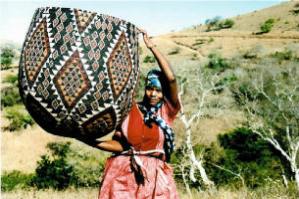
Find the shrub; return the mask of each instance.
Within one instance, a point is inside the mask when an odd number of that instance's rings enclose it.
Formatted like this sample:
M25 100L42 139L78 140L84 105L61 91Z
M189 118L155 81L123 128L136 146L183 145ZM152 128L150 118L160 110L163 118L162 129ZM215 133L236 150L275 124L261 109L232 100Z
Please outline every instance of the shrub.
M143 62L146 63L155 63L156 61L155 57L154 56L150 56L148 55L144 58Z
M99 185L99 178L102 173L103 173L104 169L104 164L99 163L97 167L89 167L89 165L81 166L80 167L77 165L74 166L74 171L76 175L76 180L72 183L77 187L98 187Z
M248 59L255 59L259 56L258 55L255 51L251 51L250 50L246 51L243 55L243 58Z
M274 19L271 18L267 20L260 26L261 33L266 33L270 32L274 24Z
M207 26L207 30L205 31L211 31L213 27L216 27L219 22L221 18L220 16L217 16L211 19L207 19L205 22L205 23Z
M23 106L15 106L7 108L4 114L5 117L10 120L10 123L8 127L4 127L4 130L13 131L19 130L26 127L34 124L34 121L29 114L25 111Z
M280 64L282 62L280 61L287 60L291 60L293 57L293 52L290 50L285 50L281 52L276 51L274 54L271 55L271 56L278 59L279 61Z
M32 174L25 174L20 172L20 171L15 170L11 172L4 172L2 176L1 177L1 191L12 191L13 189L20 188L25 188L29 187L30 182L33 176Z
M233 25L236 23L231 19L227 19L223 21L224 22L219 23L218 28L221 29L227 29L233 27Z
M224 86L227 85L228 85L236 81L237 79L237 78L233 73L233 75L225 77L215 84L216 87L221 87L213 91L214 94L220 93L224 90Z
M263 98L262 94L258 93L248 82L244 82L239 85L237 85L237 88L234 88L234 86L231 87L231 90L233 94L233 96L236 101L239 105L242 105L244 102L245 104L244 99L246 99L251 102L255 101L256 100L261 99Z
M214 40L213 36L212 38L211 36L208 41L208 43L212 43Z
M1 90L1 108L4 107L16 105L16 104L20 104L22 101L20 96L19 91L17 87L7 87Z
M35 172L35 175L30 184L40 189L51 188L57 189L59 190L67 188L70 186L81 187L99 187L99 177L104 169L104 161L100 161L97 157L92 156L89 152L85 152L81 150L73 149L71 147L71 142L60 142L56 143L55 142L47 144L47 148L50 150L50 154L42 155ZM96 164L93 163L96 161Z
M70 150L70 143L69 142L65 143L50 143L46 146L51 152L51 156L47 155L42 155L41 160L37 163L38 165L35 171L35 175L32 179L31 184L35 186L39 189L52 188L60 190L66 188L71 185L71 184L76 178L73 166L69 165L66 160L67 155Z
M255 134L247 128L237 128L231 132L218 136L219 143L222 148L222 153L212 147L208 149L205 160L212 164L207 164L207 170L214 182L218 185L234 185L239 186L240 180L229 172L225 172L214 167L213 165L220 165L224 168L236 173L240 173L243 177L246 185L250 188L254 188L264 186L268 179L272 179L281 180L281 176L283 168L283 164L280 159L279 155L275 149L271 147L268 143Z
M0 56L1 64L1 70L5 70L11 68L12 61L15 56L15 54L12 48L6 47L2 49L1 50L1 58Z
M83 150L83 148L71 147L67 159L69 164L73 166L76 178L76 181L73 182L74 186L79 187L98 187L99 185L99 178L103 172L104 171L104 167L106 156L109 154L103 153L99 154L97 150L97 154L89 153L92 151L88 150L84 150L86 149L86 146Z
M298 15L299 13L299 3L296 3L294 6L294 10L293 8L290 12L294 13L292 14L294 15Z
M211 53L213 54L209 54L209 61L206 67L223 72L225 70L229 68L229 64L227 60L224 58L223 58L219 55L215 53Z
M178 47L175 48L171 51L167 54L169 55L179 54L177 53L179 53L181 49Z
M191 59L192 60L198 60L198 57L196 53L193 53Z

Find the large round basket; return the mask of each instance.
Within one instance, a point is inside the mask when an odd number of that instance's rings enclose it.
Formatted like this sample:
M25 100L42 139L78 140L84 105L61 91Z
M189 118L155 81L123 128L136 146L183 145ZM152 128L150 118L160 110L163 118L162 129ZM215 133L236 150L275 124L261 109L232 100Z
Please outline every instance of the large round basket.
M131 107L133 94L139 73L138 54L138 30L133 24L114 17L76 9L52 7L38 8L34 15L23 45L19 69L19 80L20 92L24 103L30 114L39 125L50 133L68 137L99 138L113 131L127 114Z

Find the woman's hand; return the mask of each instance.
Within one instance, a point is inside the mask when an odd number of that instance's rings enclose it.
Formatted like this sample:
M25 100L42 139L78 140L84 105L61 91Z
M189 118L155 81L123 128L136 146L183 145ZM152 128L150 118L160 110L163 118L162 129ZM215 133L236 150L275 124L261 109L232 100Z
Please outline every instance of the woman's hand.
M154 44L149 37L146 31L141 29L139 30L142 32L145 45L148 46L146 47L150 49L153 48L155 45Z

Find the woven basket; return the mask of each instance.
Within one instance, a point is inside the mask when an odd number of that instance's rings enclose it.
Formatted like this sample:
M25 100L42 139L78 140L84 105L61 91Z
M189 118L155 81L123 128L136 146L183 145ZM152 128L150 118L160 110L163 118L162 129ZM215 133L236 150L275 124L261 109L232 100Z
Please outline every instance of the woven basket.
M52 7L38 8L34 15L24 42L19 67L19 81L20 91L24 104L35 121L44 129L50 133L68 137L99 138L113 131L128 113L131 107L133 94L139 72L138 55L138 37L139 31L133 24L111 16L75 9Z

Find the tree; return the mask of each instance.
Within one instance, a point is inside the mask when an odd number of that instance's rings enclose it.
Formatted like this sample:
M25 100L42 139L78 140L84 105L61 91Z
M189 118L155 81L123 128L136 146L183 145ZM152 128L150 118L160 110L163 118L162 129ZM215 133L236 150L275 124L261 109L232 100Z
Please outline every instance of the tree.
M1 69L6 69L10 68L10 67L12 63L12 61L15 56L15 51L14 53L13 49L6 47L2 49L1 52Z
M178 166L181 172L184 183L189 194L191 195L191 191L189 187L189 182L197 184L202 184L208 188L214 188L214 182L210 180L205 170L204 166L204 161L203 157L204 153L204 149L200 153L200 157L196 157L196 154L193 147L192 137L193 133L191 128L195 123L197 121L208 115L210 106L208 102L214 91L222 89L227 85L223 84L217 84L219 81L219 74L213 74L204 71L199 68L197 72L198 79L195 83L199 86L197 88L193 87L192 88L194 95L192 94L197 102L193 108L194 112L190 114L187 114L184 109L184 105L183 102L179 119L180 118L184 126L186 135L184 144L181 148L183 149L182 156L179 161ZM185 92L185 86L188 82L186 79L182 81L179 95L182 97ZM196 173L199 173L200 179L198 179ZM190 81L189 84L193 84Z
M221 17L219 16L217 16L211 19L207 19L205 22L205 23L207 26L207 31L211 31L212 28L218 24L221 19Z
M248 119L248 126L253 132L272 145L275 149L279 151L282 157L289 163L289 167L292 173L292 175L297 185L297 189L299 190L299 105L299 71L296 66L286 69L280 69L280 71L259 71L247 82L238 88L237 99L246 112Z

